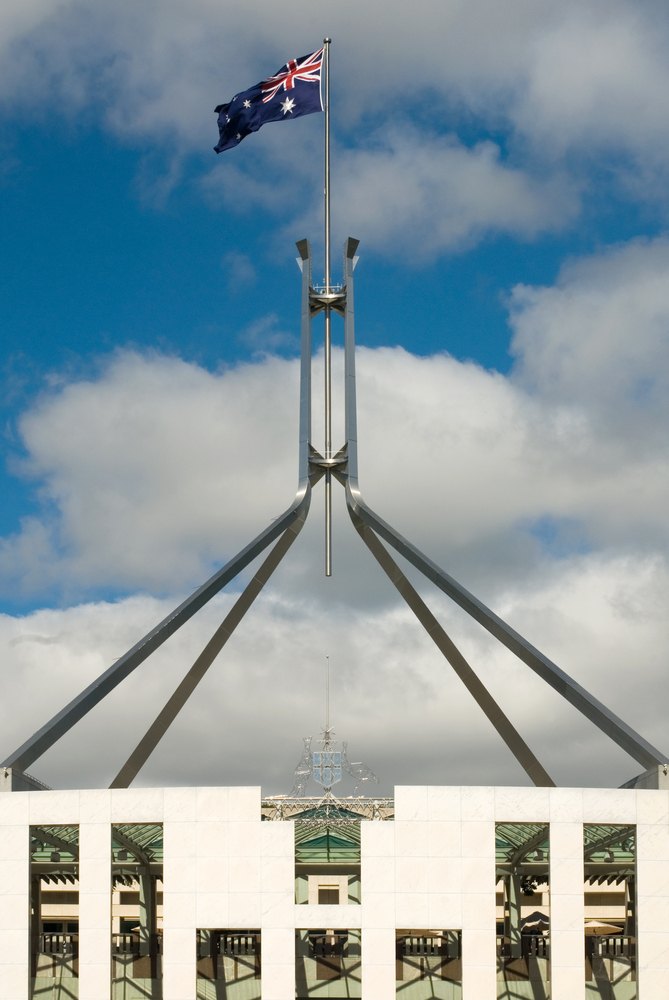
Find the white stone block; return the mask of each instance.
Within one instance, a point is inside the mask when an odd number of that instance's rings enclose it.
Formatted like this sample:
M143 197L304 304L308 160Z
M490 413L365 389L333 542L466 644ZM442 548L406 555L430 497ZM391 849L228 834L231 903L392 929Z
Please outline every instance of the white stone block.
M27 861L8 861L0 860L0 900L4 895L18 894L20 895L28 892L29 880L29 866Z
M637 865L638 889L639 893L648 896L669 895L669 861L665 860L654 861L648 860L638 860Z
M17 894L8 894L0 898L0 929L13 928L24 928L28 926L29 922L29 898L27 890L25 893ZM5 794L25 794L23 793L2 793ZM15 956L8 956L13 960Z
M362 871L362 887L363 897L370 892L385 892L393 890L395 885L395 860L391 857L372 857L364 859Z
M428 898L429 908L429 928L438 929L444 929L461 930L463 926L462 897L460 893L431 893Z
M422 928L427 927L429 919L429 893L396 893L396 926L403 928Z
M228 788L229 802L229 822L260 822L261 816L261 788L257 785L247 787L232 787Z
M111 811L112 823L155 823L162 822L164 818L164 811L163 804L164 800L163 789L134 788L130 789L111 789Z
M366 892L363 888L362 906L355 909L361 909L363 926L367 928L385 928L399 926L396 922L396 896L394 892Z
M196 927L202 929L228 928L229 924L229 897L227 892L201 892L197 894Z
M429 825L427 821L410 822L406 821L396 821L392 824L395 829L395 853L397 857L426 857L428 853L428 829Z
M79 791L75 790L49 791L12 793L19 795L27 795L29 799L30 825L70 825L79 823Z
M111 825L107 823L99 823L89 824L80 824L79 831L79 847L80 863L85 863L89 861L104 861L109 870L111 862L111 849L112 845L111 834Z
M380 856L392 857L395 853L395 829L396 823L392 821L379 821L375 822L361 822L361 857Z
M551 950L553 946L553 935L563 931L570 933L576 931L583 937L585 915L583 891L569 895L551 891L550 896Z
M293 897L295 893L295 869L293 857L286 857L264 856L261 860L261 886L263 892L288 892Z
M293 927L302 929L309 928L359 928L362 923L362 907L354 905L333 905L302 904L293 906Z
M295 963L274 964L267 967L264 962L261 972L262 994L263 1000L293 1000L295 993Z
M21 862L28 863L30 842L29 833L29 825L0 826L0 856L4 862ZM19 795L27 793L1 793L5 797L12 795Z
M0 829L5 826L22 825L28 825L30 821L30 793L2 793L0 796Z
M255 822L243 821L229 823L229 856L246 857L250 855L260 856L262 851L261 828L262 824L259 820Z
M585 990L584 943L581 935L580 943L580 950L583 958L579 965L574 966L558 965L551 959L551 1000L584 1000ZM552 953L552 934L551 937L551 955Z
M664 922L656 924L654 929L650 929L641 934L638 944L638 966L640 972L648 969L652 969L669 971L669 926L666 922L666 908L665 906ZM667 991L666 995L669 995L669 983L666 983Z
M79 823L104 824L110 825L111 821L111 791L107 789L89 789L80 791L79 796Z
M185 821L179 822L165 821L163 830L164 858L169 856L170 860L177 859L193 858L197 856L198 850L198 825L192 821Z
M0 965L0 1000L28 1000L30 980L27 971L27 964L24 962L20 964L6 964ZM13 795L25 795L29 793L3 793L3 797Z
M656 824L652 825L637 824L637 860L669 860L669 826Z
M231 927L246 928L261 927L262 919L262 893L229 893L229 918Z
M463 822L472 821L494 821L494 811L495 807L494 796L494 788L489 786L467 787L462 786L461 791L461 818Z
M79 901L79 920L80 934L86 931L92 932L98 942L101 931L109 935L111 931L111 901L109 889L109 873L108 871L106 891L87 891L87 880L82 878L80 882ZM107 938L107 945L109 945L109 938Z
M427 882L428 892L445 892L450 893L462 891L462 863L460 858L428 858L427 867Z
M195 892L197 885L197 861L196 857L175 858L166 850L164 855L163 870L165 890L170 893L182 893Z
M287 964L287 959L290 955L294 955L295 947L295 930L291 922L288 927L279 927L263 928L261 941L262 953L262 961L263 969L266 965L279 966Z
M196 1000L196 972L194 960L188 963L169 965L165 964L163 978L163 1000ZM195 947L193 943L193 956L195 953Z
M605 823L612 824L634 824L637 820L637 796L635 791L631 789L611 789L587 788L582 790L583 816L583 822L597 824Z
M582 788L549 788L550 804L550 823L568 823L572 822L583 823L583 803Z
M461 864L461 873L463 892L484 893L494 892L495 884L495 869L494 856L491 852L485 859L473 858L463 858Z
M496 968L481 964L465 966L463 961L463 996L470 1000L491 1000L496 997Z
M163 918L164 928L178 929L195 928L196 922L196 910L197 894L193 892L186 892L164 891Z
M459 822L461 810L461 789L457 786L427 786L427 819L432 822Z
M478 893L464 892L462 896L462 909L463 929L479 930L484 929L490 933L494 933L495 927L495 895L493 891L485 893Z
M92 963L88 964L83 962L80 957L79 966L79 978L78 982L79 994L79 1000L109 1000L110 969L109 962L96 964ZM80 935L80 947L84 946Z
M557 859L579 859L581 864L583 863L583 845L584 837L583 824L579 822L561 822L553 820L550 826L549 836L550 858L551 867Z
M428 817L427 805L428 797L428 791L427 786L396 786L394 792L395 814L395 821L426 821Z
M198 893L227 893L229 889L228 868L228 861L227 857L221 860L209 857L196 858L195 865L196 869L195 888Z
M175 788L171 787L163 789L163 818L165 822L193 822L197 815L197 788Z
M363 968L376 965L383 966L388 964L388 955L395 957L395 930L391 928L369 928L365 927L362 932L361 943Z
M548 822L550 813L549 788L517 787L495 787L494 792L495 822L524 822L541 823Z
M227 822L229 818L229 789L225 787L198 787L196 791L196 799L197 819L198 823L209 822Z
M669 821L669 790L657 790L639 789L635 791L637 802L637 824L662 824L667 825Z
M207 821L202 823L198 822L196 828L196 847L197 855L202 858L227 858L229 851L229 823L220 821Z
M280 822L267 822L260 825L262 853L264 857L279 858L289 857L294 862L295 840L294 824L290 822Z
M436 821L428 823L428 837L427 854L432 857L444 857L449 858L460 857L462 853L462 826L460 822Z
M481 859L485 858L490 859L494 864L495 842L495 824L491 821L470 821L462 823L462 853L464 857Z
M287 928L294 929L295 925L294 910L295 912L294 892L268 892L262 894L262 928ZM337 907L333 909L340 910L344 907Z
M378 965L367 963L365 959L365 947L363 938L362 952L363 956L362 963L362 988L364 1000L388 1000L395 996L395 980L394 961L392 970L387 963Z
M395 891L399 893L426 893L428 889L428 867L427 858L413 858L397 857L395 863Z
M229 892L240 893L246 892L257 893L261 892L261 857L257 853L255 856L245 857L229 856L228 866Z

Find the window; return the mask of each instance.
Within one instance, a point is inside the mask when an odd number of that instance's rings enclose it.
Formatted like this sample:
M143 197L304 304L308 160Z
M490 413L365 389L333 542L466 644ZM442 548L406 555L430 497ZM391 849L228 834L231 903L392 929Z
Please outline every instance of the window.
M457 930L419 930L397 930L396 935L396 995L407 1000L425 1000L435 997L445 1000L461 1000L462 990L461 933Z
M585 983L587 1000L636 1000L636 826L588 824L584 826Z
M261 933L259 929L198 929L196 933L197 979L197 1000L226 1000L237 997L241 1000L261 1000Z
M30 998L55 997L78 998L78 925L79 903L78 883L79 865L79 826L31 826L30 831L30 868L31 890L30 941L31 967Z
M545 1000L550 994L550 935L549 828L547 824L519 823L501 823L496 825L496 885L503 889L497 896L497 997L507 1000L521 996L535 1000Z
M159 823L119 824L112 827L112 850L111 867L112 889L112 987L111 1000L126 1000L130 997L145 996L158 1000L162 997L162 894L163 864L163 826Z
M296 931L296 998L305 998L317 996L342 997L361 997L361 933L358 929L304 929Z

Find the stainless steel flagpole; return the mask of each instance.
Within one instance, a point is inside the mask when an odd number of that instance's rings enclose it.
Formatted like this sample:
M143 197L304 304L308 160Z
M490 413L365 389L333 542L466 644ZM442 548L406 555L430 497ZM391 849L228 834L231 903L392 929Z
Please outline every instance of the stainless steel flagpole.
M324 158L325 162L324 195L325 230L324 235L325 272L324 279L326 297L331 294L330 172L330 117L329 94L329 52L330 38L325 38L323 55L325 111L325 141ZM331 381L331 307L326 305L324 311L325 434L324 456L327 461L332 457ZM331 491L332 479L331 472L328 468L325 474L325 574L328 578L332 572L331 558L332 538L332 502Z

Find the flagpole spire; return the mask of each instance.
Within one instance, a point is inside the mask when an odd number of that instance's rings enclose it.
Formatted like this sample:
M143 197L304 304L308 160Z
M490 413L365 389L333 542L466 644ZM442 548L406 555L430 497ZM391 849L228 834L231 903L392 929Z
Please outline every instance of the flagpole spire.
M330 37L325 37L324 42L323 64L324 72L324 109L325 113L324 182L324 273L325 295L331 295L331 242L330 219L330 144L329 55ZM327 304L324 310L324 364L325 386L325 432L324 457L328 461L332 456L331 377L331 308ZM332 519L331 488L331 473L329 469L325 473L325 576L331 576Z

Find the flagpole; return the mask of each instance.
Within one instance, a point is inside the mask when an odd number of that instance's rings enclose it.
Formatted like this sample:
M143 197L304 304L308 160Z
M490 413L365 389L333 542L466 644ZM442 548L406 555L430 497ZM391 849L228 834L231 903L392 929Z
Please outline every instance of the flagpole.
M325 141L324 156L325 166L324 189L324 219L325 289L326 296L331 293L330 170L330 143L329 54L330 38L324 38L323 60L325 83L324 91L325 99ZM324 364L325 386L325 438L324 456L327 461L332 457L331 438L332 434L331 405L331 308L327 304L324 310ZM331 576L332 520L331 491L331 473L329 469L325 473L325 576Z

